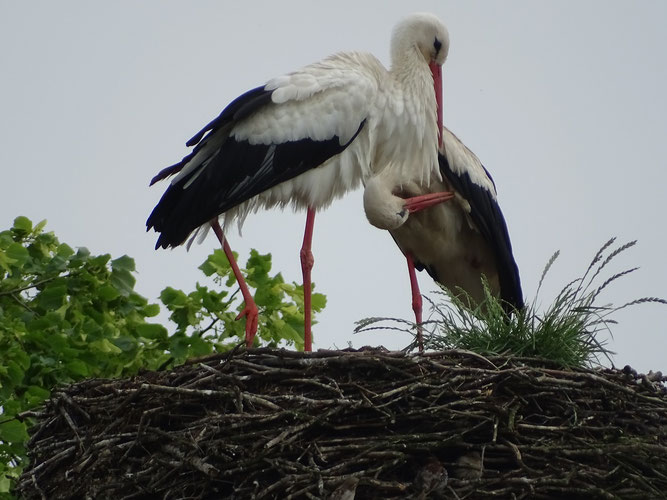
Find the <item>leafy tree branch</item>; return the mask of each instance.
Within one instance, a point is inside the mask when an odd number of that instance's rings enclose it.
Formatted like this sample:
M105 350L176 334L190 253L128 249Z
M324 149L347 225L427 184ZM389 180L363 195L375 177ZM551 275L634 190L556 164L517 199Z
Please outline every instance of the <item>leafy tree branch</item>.
M17 217L10 229L0 232L0 498L11 497L12 485L26 464L25 445L33 418L30 410L40 405L55 386L93 377L121 377L135 374L140 370L154 370L183 363L188 358L229 350L243 341L244 325L235 319L242 306L230 265L221 251L214 251L200 267L211 286L196 283L193 291L187 293L168 286L161 292L160 301L169 313L170 325L165 326L154 320L161 310L160 304L150 302L135 291L135 261L128 256L92 255L85 247L75 249L59 241L53 233L44 231L45 220L35 225L27 217ZM255 290L255 299L261 311L256 345L275 346L281 343L303 348L303 289L294 283L286 283L280 274L271 274L271 257L253 250L246 264L247 283ZM313 311L320 312L327 301L322 294L313 294Z

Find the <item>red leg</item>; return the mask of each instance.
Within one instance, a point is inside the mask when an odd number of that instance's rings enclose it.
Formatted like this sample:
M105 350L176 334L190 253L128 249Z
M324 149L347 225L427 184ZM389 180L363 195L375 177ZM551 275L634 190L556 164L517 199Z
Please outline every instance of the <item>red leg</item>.
M422 299L417 279L416 272L412 255L408 253L406 256L411 286L412 298L412 306L415 316L417 327L417 339L418 347L420 354L424 349L423 345L422 322Z
M247 348L251 348L257 331L258 323L258 309L238 266L232 252L231 248L223 234L222 230L216 217L210 221L211 226L220 242L229 261L242 293L245 304L243 311L237 316L237 320L244 316L246 317L245 338Z
M308 352L312 351L312 333L311 329L312 325L311 296L312 292L311 281L311 271L314 264L314 259L311 251L315 212L315 209L308 207L307 216L303 244L300 253L303 277L304 299L304 351Z

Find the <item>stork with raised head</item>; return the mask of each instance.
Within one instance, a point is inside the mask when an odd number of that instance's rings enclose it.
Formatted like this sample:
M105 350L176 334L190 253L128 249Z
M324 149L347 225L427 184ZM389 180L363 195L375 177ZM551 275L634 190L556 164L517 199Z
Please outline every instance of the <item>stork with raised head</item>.
M245 300L245 308L239 317L246 316L246 344L251 346L257 327L257 308L237 266L225 235L234 220L240 228L249 212L262 208L291 206L308 211L301 254L304 288L305 327L305 350L311 350L311 292L310 275L313 264L311 245L315 213L360 184L361 180L383 170L390 170L398 175L409 173L426 182L440 178L437 151L442 119L442 93L441 68L448 53L449 39L445 26L432 14L418 13L407 17L395 27L391 41L391 67L388 71L373 55L359 52L340 53L268 82L239 96L186 144L195 148L182 161L159 172L150 183L175 175L161 199L147 220L147 227L160 233L156 248L177 247L200 231L204 234L212 227L229 259Z
M414 176L400 176L389 170L384 170L368 180L363 197L365 213L370 223L379 228L388 230L407 260L412 292L412 304L418 327L422 322L422 302L415 270L426 270L434 280L456 293L459 288L466 292L475 305L481 303L484 298L482 275L486 277L491 291L503 301L507 311L523 308L523 298L518 269L514 257L506 223L497 201L496 187L491 176L476 156L447 128L443 127L441 144L438 157L440 174L433 174L429 184ZM445 203L437 203L428 210L406 210L406 199L442 192L452 192L453 199ZM419 327L417 337L420 352L424 348Z

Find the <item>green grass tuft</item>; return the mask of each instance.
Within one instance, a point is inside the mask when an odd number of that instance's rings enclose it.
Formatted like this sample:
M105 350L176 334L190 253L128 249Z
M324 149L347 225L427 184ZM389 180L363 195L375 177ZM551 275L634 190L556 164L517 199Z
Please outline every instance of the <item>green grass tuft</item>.
M654 297L636 299L619 306L611 304L600 305L596 303L602 291L617 280L635 271L636 267L616 273L602 281L601 273L615 257L635 245L634 241L612 248L616 238L612 238L601 247L581 277L573 280L563 287L551 305L542 312L538 311L538 298L543 282L559 255L558 251L549 259L543 271L534 300L523 309L508 315L503 308L503 303L491 293L488 284L484 282L485 299L473 310L466 305L472 302L463 290L452 291L445 289L436 293L436 300L425 297L431 304L432 312L431 319L423 324L425 348L438 350L451 349L465 349L485 356L500 355L548 359L565 367L583 367L601 364L602 357L611 360L611 352L599 337L601 331L611 331L610 325L616 323L611 316L618 310L634 305L646 303L656 303L667 304L666 300ZM402 325L389 328L415 333L416 325L406 328L408 321L391 318L371 318L358 322L356 332L384 328L377 323L388 321ZM416 347L414 342L408 349Z

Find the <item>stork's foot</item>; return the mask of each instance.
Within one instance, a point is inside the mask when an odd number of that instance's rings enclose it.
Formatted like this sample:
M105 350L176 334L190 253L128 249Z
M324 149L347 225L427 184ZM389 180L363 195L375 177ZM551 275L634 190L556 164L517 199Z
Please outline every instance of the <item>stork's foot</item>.
M423 328L421 324L417 324L417 344L419 354L424 352L423 337Z
M224 236L222 229L216 217L209 222L222 246L224 252L227 257L244 299L245 307L236 318L237 321L244 316L246 319L245 334L246 348L252 347L258 326L258 309L241 272L229 244Z
M416 335L418 351L420 353L424 353L423 337L422 314L422 300L420 294L413 297L413 310L415 314L415 319L417 327L417 335Z
M258 327L258 309L255 303L251 302L246 304L243 310L237 315L236 320L239 320L244 317L246 318L245 333L246 348L251 348L254 342L254 340Z
M416 274L413 256L409 253L405 254L408 267L411 287L412 299L412 306L415 316L415 323L417 326L417 340L418 352L423 353L424 349L423 342L422 309L423 305Z

